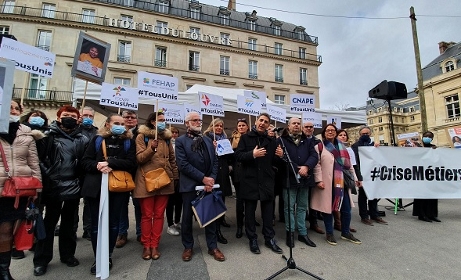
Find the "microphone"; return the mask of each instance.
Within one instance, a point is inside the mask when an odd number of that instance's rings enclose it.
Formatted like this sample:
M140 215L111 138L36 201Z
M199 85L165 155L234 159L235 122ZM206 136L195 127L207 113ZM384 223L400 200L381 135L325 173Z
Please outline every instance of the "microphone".
M283 130L285 128L281 127L277 127L273 129L272 128L272 132L279 132Z

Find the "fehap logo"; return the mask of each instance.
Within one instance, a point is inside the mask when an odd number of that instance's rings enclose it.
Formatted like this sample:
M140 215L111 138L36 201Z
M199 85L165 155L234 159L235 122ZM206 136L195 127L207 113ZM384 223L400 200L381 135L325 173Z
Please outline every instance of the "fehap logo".
M255 99L259 99L258 100L260 99L258 95L253 92L251 92L251 97Z
M252 107L254 103L252 99L245 99L245 106L250 107Z
M202 94L201 100L204 105L207 106L208 106L211 101L207 95L206 94Z
M143 84L149 84L150 83L150 79L148 78L143 78Z
M113 88L114 92L115 90L115 95L114 93L113 97L120 96L121 96L121 92L124 91L126 91L126 89L120 86Z

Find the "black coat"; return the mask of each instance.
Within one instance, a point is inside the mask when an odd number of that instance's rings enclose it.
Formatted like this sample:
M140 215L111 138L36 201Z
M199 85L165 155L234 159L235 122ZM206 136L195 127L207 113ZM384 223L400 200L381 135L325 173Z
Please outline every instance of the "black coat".
M218 160L218 171L215 183L220 185L219 191L220 189L222 192L222 196L231 196L232 194L232 188L230 180L230 175L229 168L232 164L232 154L225 154L227 155L217 156ZM204 135L208 137L213 141L213 137L208 134Z
M132 139L132 133L129 131L119 136L115 136L104 128L102 128L99 135L101 135L105 140L107 149L108 163L110 168L117 171L126 171L134 174L136 167L136 146L134 140ZM100 194L102 174L97 168L98 161L99 162L105 161L103 154L102 147L96 148L96 143L97 135L91 141L86 150L82 162L83 167L86 173L84 183L82 189L82 196L87 197L97 198ZM125 139L129 139L130 143L130 148L126 151L124 145Z
M358 181L363 181L363 177L361 173L360 166L360 161L358 147L363 146L374 146L374 144L372 141L368 143L363 142L360 140L356 141L351 147L355 154L356 160L356 165L354 165L354 168Z
M82 180L84 173L81 164L85 149L88 144L89 139L81 133L78 129L69 134L65 132L58 126L57 122L53 122L50 126L50 130L46 133L48 137L43 138L42 148L46 149L46 153L41 153L40 165L43 177L42 203L52 199L58 199L62 201L79 198L81 189Z
M94 126L93 125L89 126L80 125L79 129L80 129L82 134L86 136L87 138L91 140L95 136L96 136L98 132L98 128Z
M276 148L277 147L275 139L271 138L266 135L261 135L254 131L251 131L241 137L235 155L237 161L241 162L242 166L240 181L241 187L241 198L249 200L258 200L265 201L274 199L274 179L275 173L273 166L278 164L278 158L275 154ZM266 149L266 155L263 157L253 158L253 150L257 147Z

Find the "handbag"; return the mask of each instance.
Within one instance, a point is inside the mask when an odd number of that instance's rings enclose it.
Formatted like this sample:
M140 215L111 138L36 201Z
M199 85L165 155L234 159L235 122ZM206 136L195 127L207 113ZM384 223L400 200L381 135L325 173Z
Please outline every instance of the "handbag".
M126 171L111 171L108 175L108 183L109 191L114 192L127 192L131 191L135 188L135 184L130 173ZM104 158L107 162L108 157L107 156L105 140L103 140L102 143L102 149Z
M213 191L210 193L204 192L206 191L201 191L197 198L191 202L193 211L201 228L205 227L216 220L222 216L226 213L227 209L221 197L222 191Z
M355 186L355 180L353 174L350 170L344 168L343 173L344 187L351 190L351 193L356 195L357 193Z
M15 229L14 238L14 242L16 250L28 250L32 248L34 239L34 235L36 226L36 222L40 215L39 209L35 207L35 205L30 198L29 201L28 206L25 212L25 219L19 222L19 226Z
M32 196L36 198L38 190L42 189L42 185L41 181L37 178L32 176L11 176L9 167L6 158L3 147L0 143L0 151L5 171L7 173L8 177L4 183L3 189L1 195L3 197L14 197L15 199L14 208L17 209L19 204L19 197L28 197Z
M149 171L145 173L141 166L141 171L143 176L145 180L145 185L147 192L154 192L163 188L171 183L171 180L164 168L158 168L154 170Z

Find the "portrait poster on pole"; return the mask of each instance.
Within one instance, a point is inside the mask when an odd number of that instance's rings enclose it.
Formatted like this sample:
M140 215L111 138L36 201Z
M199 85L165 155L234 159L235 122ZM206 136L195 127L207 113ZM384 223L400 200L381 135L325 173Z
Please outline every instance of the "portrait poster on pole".
M115 107L128 109L138 111L138 90L135 88L131 88L124 85L120 85L104 83L102 85L101 91L100 104L102 105Z
M15 62L15 68L19 70L45 77L46 78L52 78L53 74L56 55L48 51L5 37L3 37L0 48L0 57L6 58Z
M461 127L453 127L451 128L447 128L446 130L449 137L449 140L450 146L456 149L461 149Z
M102 84L104 81L106 70L109 59L111 45L94 37L89 35L84 32L80 32L78 39L71 72L71 76L99 84Z
M257 116L260 114L262 105L259 99L255 99L255 98L238 95L237 96L237 109L239 113Z
M138 74L138 82L139 98L142 99L160 100L173 101L178 101L178 78L174 77L141 71Z
M10 109L13 92L13 87L15 64L13 61L6 59L0 57L0 133L8 133L9 127L9 121Z
M422 141L418 132L409 132L411 133L397 134L397 138L398 146L401 147L423 147L422 142Z
M200 107L202 114L215 116L224 117L225 115L223 104L223 100L222 96L216 95L211 94L202 92L198 92L198 93L200 100Z

